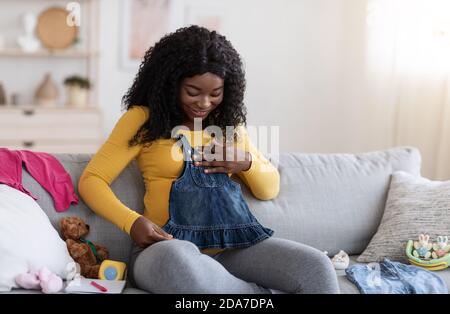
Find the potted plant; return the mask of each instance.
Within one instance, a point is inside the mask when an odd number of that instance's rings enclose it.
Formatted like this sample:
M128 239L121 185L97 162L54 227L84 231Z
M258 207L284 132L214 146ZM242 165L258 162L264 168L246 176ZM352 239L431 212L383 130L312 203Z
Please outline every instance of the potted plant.
M66 105L72 107L87 107L88 92L91 87L90 81L86 78L77 75L73 75L68 77L64 81L64 85L66 90L67 98Z

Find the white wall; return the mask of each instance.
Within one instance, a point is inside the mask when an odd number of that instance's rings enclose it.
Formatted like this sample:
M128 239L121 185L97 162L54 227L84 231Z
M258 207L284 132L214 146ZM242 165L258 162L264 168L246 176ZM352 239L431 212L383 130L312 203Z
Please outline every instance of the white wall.
M340 1L315 0L305 1L249 1L249 8L235 11L235 20L243 22L234 24L230 29L228 35L245 60L248 84L246 102L249 114L249 124L264 125L280 125L280 149L294 151L314 151L334 149L334 132L323 132L324 122L328 121L328 130L339 122L335 118L334 112L338 106L339 90L338 84L341 53L339 40L342 30L340 15Z
M104 133L106 138L114 126L121 114L121 100L131 84L136 74L136 71L130 71L123 68L120 63L121 27L120 29L121 9L121 0L100 0L100 36L99 82L99 102L104 114Z
M223 7L227 13L223 32L232 42L244 59L247 76L247 91L245 101L248 108L248 124L253 125L278 125L280 129L280 151L325 152L353 152L384 148L392 144L392 113L383 106L369 102L366 95L363 68L365 49L364 36L365 28L364 13L366 0L175 0L178 7L189 4ZM98 87L99 101L104 113L104 137L108 135L121 114L121 99L136 75L137 69L127 70L120 66L120 55L122 42L121 25L123 0L99 0L100 4L100 50ZM45 68L33 68L33 74L29 74L28 68L34 65L23 59L4 60L0 64L0 77L21 77L7 86L8 91L22 91L29 100ZM76 72L78 63L63 59L39 64L43 67L51 67L57 81L61 84L65 72ZM8 3L8 11L0 12L0 31L18 22L13 8L24 5L13 0L1 0L3 4ZM34 10L47 6L54 0L32 1L24 1ZM5 34L11 39L18 34Z
M360 70L364 61L364 33L365 21L360 18L365 8L365 0L229 0L225 1L197 0L176 0L180 2L201 5L221 5L227 9L227 20L223 33L230 39L245 61L247 77L247 91L245 101L248 108L248 122L252 125L280 125L280 151L325 152L353 152L384 148L390 145L390 118L383 109L368 107L364 97L364 73ZM100 101L105 111L105 135L109 132L120 115L120 100L134 78L135 73L121 69L119 62L121 0L102 0L101 23Z
M407 117L416 114L408 98L404 99L404 115L399 109L398 85L390 72L393 52L389 42L395 39L385 24L387 37L381 35L378 42L374 43L367 28L368 6L369 0L172 0L178 8L178 18L183 16L183 7L187 5L220 7L226 17L222 33L228 37L243 57L247 76L247 90L245 100L248 110L248 125L274 125L280 127L280 150L306 152L361 152L386 148L399 145L417 146L422 151L424 176L447 178L450 173L446 164L449 149L444 124L433 125L435 117L428 111L431 96L440 96L441 92L433 92L423 100L414 99L428 120L417 117L419 123ZM100 47L99 80L96 86L99 96L99 103L104 113L104 137L108 136L121 114L121 100L136 75L137 69L124 69L121 65L123 2L129 0L91 0L99 2ZM51 69L62 91L62 80L66 74L79 72L83 67L77 60L63 59L52 60L40 59L39 63L23 58L2 58L0 60L0 81L6 82L5 87L9 95L13 92L19 92L24 96L22 102L31 102L34 90L47 69ZM36 13L54 3L67 3L63 0L0 0L0 31L9 46L19 34L20 27L18 15L25 6ZM429 125L439 129L443 136L431 141ZM385 74L379 79L374 79L371 69L384 69ZM407 127L405 136L399 131L404 123ZM445 170L436 170L435 164ZM416 49L410 49L413 57ZM408 97L417 98L411 93Z

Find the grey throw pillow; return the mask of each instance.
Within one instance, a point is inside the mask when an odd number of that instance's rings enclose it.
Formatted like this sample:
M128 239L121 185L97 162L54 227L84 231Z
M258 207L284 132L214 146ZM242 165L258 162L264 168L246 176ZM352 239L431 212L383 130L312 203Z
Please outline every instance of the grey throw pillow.
M405 251L407 241L411 239L418 239L419 234L426 233L430 235L430 241L436 241L436 237L440 235L450 235L450 181L432 181L422 177L417 177L402 171L396 171L392 175L390 187L384 213L379 227L366 249L357 259L358 262L367 262L380 261L385 257L396 261L407 262Z

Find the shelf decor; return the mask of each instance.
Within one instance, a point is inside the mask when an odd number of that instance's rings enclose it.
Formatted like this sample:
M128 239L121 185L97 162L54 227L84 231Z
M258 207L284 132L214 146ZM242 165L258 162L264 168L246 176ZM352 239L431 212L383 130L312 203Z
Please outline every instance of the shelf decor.
M0 105L6 105L6 93L1 82L0 83Z
M35 95L35 99L37 104L43 106L55 106L59 95L58 90L55 83L54 83L50 73L46 73L44 77L44 79L36 91Z
M0 105L0 147L7 147L11 149L24 149L52 153L95 153L104 141L103 118L97 87L99 80L100 35L99 30L100 0L69 1L55 0L38 1L34 0L6 1L0 0L1 5L0 14L0 39L4 38L2 46L0 41L0 74L4 74L0 79L6 90L6 105ZM19 36L26 37L23 16L28 13L32 13L36 22L33 32L39 45L38 50L24 51L17 41ZM85 88L65 93L67 86L63 80L75 74L89 82L89 91L82 80L77 81ZM74 14L83 19L81 24L74 20ZM17 22L11 23L15 17L22 18Z
M52 7L47 9L40 14L38 18L37 31L38 36L44 46L50 49L65 49L72 45L75 41L78 35L78 28L75 24L71 26L66 22L70 12L64 8L56 7Z
M37 19L35 14L28 12L23 15L21 20L23 29L25 34L17 38L17 43L21 48L23 52L32 53L36 51L40 48L40 44L39 40L35 37L34 33L37 22Z
M82 108L87 106L88 94L91 85L88 79L76 75L68 77L64 80L64 84L66 91L67 100L66 101L66 106L71 107Z

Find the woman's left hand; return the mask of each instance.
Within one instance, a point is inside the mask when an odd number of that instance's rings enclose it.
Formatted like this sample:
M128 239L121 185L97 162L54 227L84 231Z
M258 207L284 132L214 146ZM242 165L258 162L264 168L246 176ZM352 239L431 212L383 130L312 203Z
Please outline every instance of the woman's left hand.
M251 159L251 154L238 148L236 145L230 144L223 144L213 140L210 146L204 146L197 149L200 155L194 155L194 166L202 166L206 168L204 173L226 173L231 174L236 173L250 169L252 160Z

